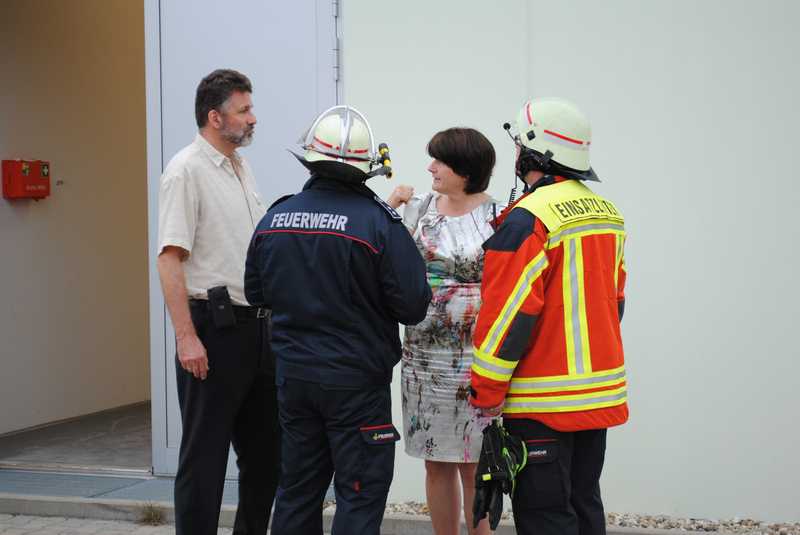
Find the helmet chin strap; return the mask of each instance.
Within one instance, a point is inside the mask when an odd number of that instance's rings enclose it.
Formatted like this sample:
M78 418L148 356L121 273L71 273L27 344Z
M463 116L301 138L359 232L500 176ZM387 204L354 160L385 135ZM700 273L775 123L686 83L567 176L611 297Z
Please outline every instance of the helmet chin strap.
M514 187L512 188L509 200L509 204L513 203L517 194L517 179L523 182L523 193L527 193L533 187L525 182L525 177L532 171L538 171L547 174L552 174L554 165L551 161L553 154L549 149L543 155L529 148L522 144L518 136L512 135L510 131L511 127L510 123L504 123L502 126L519 150L519 155L515 163L515 176Z
M524 146L520 146L520 154L517 160L515 168L518 177L524 181L524 177L531 171L538 171L547 174L551 174L554 170L551 160L553 153L549 150L543 155Z

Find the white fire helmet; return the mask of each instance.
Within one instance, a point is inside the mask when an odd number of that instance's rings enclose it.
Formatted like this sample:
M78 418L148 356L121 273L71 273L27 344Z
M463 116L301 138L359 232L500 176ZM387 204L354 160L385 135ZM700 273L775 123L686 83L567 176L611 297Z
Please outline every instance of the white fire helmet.
M327 110L317 117L305 135L303 146L305 150L304 159L309 162L316 162L324 160L341 162L355 167L365 173L369 172L375 160L376 152L372 131L365 117L354 108L344 105L338 105Z
M516 122L517 134L522 145L535 151L541 155L546 155L548 151L552 154L551 160L565 167L592 175L589 158L589 151L591 143L591 128L589 122L576 106L566 100L555 98L532 99L525 103L518 114ZM593 179L586 175L586 179Z

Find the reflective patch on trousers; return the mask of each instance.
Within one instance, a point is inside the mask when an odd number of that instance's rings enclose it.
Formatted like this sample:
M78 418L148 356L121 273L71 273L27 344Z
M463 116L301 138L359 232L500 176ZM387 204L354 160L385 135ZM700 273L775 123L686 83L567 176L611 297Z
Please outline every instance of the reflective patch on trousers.
M558 459L558 449L559 445L557 439L544 439L540 440L526 440L525 442L527 450L527 463L543 463L552 462Z
M383 424L385 425L368 426L359 428L363 439L368 444L383 444L393 442L400 440L400 434L392 424Z
M565 471L559 461L560 445L557 439L525 439L528 452L527 465L517 477L517 487L513 502L514 509L555 509L562 508L567 502L565 479Z

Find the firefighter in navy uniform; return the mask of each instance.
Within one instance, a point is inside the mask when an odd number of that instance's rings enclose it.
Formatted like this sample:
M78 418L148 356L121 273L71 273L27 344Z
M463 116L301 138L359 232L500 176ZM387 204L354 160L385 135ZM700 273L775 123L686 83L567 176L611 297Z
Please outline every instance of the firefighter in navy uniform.
M604 460L607 428L623 424L628 419L627 388L620 324L624 307L625 268L624 255L625 230L623 217L613 203L592 192L583 182L598 179L589 164L591 130L587 119L571 104L558 98L527 101L516 120L517 176L525 182L529 192L501 216L497 232L484 244L485 256L481 309L476 320L470 402L488 416L503 415L503 425L509 433L526 441L528 462L518 475L512 501L516 531L523 535L605 535L605 520L599 482Z
M370 176L388 171L388 166L371 171L377 157L371 130L365 118L353 108L339 105L319 115L307 132L301 161L312 173L301 193L276 201L257 227L248 252L245 277L245 294L251 304L272 309L271 345L276 357L276 377L282 433L282 472L271 529L273 535L322 534L322 504L333 475L337 506L332 529L333 534L378 534L393 473L395 448L399 435L391 420L390 385L394 365L402 358L398 323L414 324L424 319L431 296L423 261L398 214L375 195L364 183Z

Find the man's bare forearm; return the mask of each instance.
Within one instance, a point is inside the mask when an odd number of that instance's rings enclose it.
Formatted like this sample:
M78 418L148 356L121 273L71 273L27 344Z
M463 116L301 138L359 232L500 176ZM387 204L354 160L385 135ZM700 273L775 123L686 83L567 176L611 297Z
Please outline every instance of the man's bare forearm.
M176 338L180 339L187 335L195 334L194 326L192 322L188 304L188 296L186 288L184 272L181 260L181 253L177 250L169 248L159 255L157 265L164 297L176 334Z

